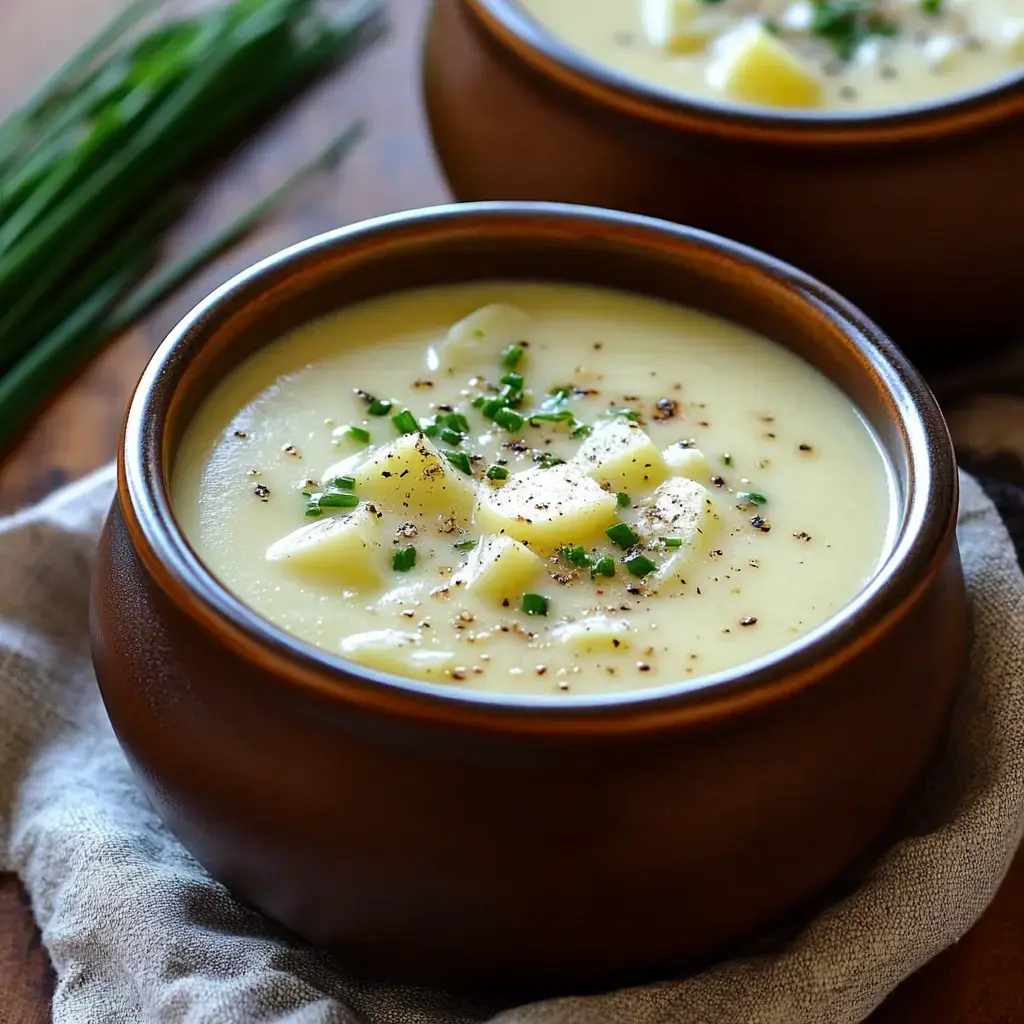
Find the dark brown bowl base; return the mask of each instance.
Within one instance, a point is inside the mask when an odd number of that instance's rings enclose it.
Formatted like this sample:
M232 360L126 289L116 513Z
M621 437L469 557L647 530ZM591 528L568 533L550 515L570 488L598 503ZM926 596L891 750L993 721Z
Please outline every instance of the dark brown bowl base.
M111 721L156 810L199 861L241 897L309 939L344 950L346 962L392 975L458 985L570 989L666 975L740 944L814 899L869 850L912 792L941 739L966 648L966 602L955 538L956 476L949 441L931 396L892 345L840 298L794 271L716 239L594 211L462 207L416 215L316 240L238 279L182 326L151 363L129 414L120 459L119 490L101 544L92 611L94 663ZM624 287L693 302L762 331L804 355L844 388L874 427L899 479L900 546L868 594L841 614L824 634L763 665L639 697L493 700L439 692L425 684L391 682L299 643L265 623L219 587L177 533L166 495L170 465L193 410L223 373L258 345L326 310L401 287L460 280L544 276Z

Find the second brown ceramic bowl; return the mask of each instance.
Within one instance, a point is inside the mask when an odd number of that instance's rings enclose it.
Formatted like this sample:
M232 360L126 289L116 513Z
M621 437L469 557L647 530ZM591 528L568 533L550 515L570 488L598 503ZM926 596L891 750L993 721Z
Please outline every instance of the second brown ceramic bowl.
M481 204L398 215L324 235L267 260L223 287L184 320L154 356L132 401L120 446L117 497L102 539L92 610L93 659L110 718L143 788L170 828L207 868L242 897L311 940L332 944L353 964L388 974L466 985L527 983L548 988L589 987L675 972L728 949L811 902L871 847L915 787L941 737L966 646L965 596L954 532L957 488L952 449L937 407L918 375L870 321L830 290L791 268L720 238L629 215L561 206ZM897 530L879 571L858 597L823 626L784 649L741 668L660 688L601 697L487 695L388 676L300 642L256 615L219 584L186 542L175 521L168 482L183 432L210 388L256 348L315 317L367 298L432 284L514 278L585 282L693 304L753 328L804 357L840 386L872 426L893 468Z
M436 0L425 53L425 93L436 148L454 194L460 200L544 200L585 203L657 216L720 233L763 249L826 280L867 312L924 368L976 359L980 351L1024 338L1024 292L1018 284L1024 253L1024 74L974 94L921 107L862 114L761 110L700 101L638 83L571 51L534 22L514 0Z

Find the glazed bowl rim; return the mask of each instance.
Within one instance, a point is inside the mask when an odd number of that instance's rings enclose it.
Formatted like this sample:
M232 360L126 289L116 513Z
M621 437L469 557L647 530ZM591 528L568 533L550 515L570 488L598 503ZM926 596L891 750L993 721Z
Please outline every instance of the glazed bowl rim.
M936 401L917 371L875 324L831 289L791 266L748 247L703 231L637 215L581 206L534 202L484 202L430 207L378 217L321 234L283 250L240 272L193 308L166 337L144 369L125 416L118 456L118 500L138 556L173 602L206 629L254 663L275 665L274 681L356 704L440 719L459 717L499 728L630 730L642 722L653 725L717 717L724 710L761 705L824 678L902 615L941 564L955 520L958 481L951 442ZM355 242L385 244L393 236L428 238L440 228L524 223L532 217L561 230L586 227L606 237L640 233L654 245L684 247L713 259L728 258L784 287L816 311L825 311L863 358L864 373L873 372L898 414L909 470L906 480L891 466L905 493L901 523L872 577L853 599L813 630L781 648L727 670L649 688L591 695L523 695L483 692L400 677L358 664L295 638L248 607L217 580L188 543L173 514L169 491L172 454L165 442L165 417L191 354L201 346L209 315L220 308L245 307L274 274L295 269Z
M658 116L671 121L682 118L691 128L703 122L715 124L719 129L766 130L795 138L819 135L822 141L861 141L878 135L890 137L893 130L917 129L916 134L930 134L948 122L950 128L970 127L998 116L998 103L1005 98L1020 99L1016 112L1024 112L1024 66L970 90L956 92L934 100L859 111L794 110L729 103L680 93L621 72L570 46L551 32L517 0L455 0L468 6L494 37L509 46L536 71L549 78L553 72L576 93L598 93L604 101L630 112Z

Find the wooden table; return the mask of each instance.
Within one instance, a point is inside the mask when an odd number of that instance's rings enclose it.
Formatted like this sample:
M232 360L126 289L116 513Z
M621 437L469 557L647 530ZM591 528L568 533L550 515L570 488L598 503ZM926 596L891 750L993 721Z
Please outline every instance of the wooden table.
M123 408L145 360L169 328L205 293L253 260L310 235L367 216L445 201L446 191L431 154L418 91L418 51L427 0L391 0L394 27L389 40L364 58L358 68L340 73L286 113L228 167L169 245L172 256L263 194L351 118L361 115L372 119L372 134L338 176L315 184L270 228L219 264L143 326L120 340L46 413L0 470L0 510L14 509L113 458ZM996 901L966 938L907 981L872 1018L873 1024L1011 1024L1024 1021L1024 858L1018 858ZM119 4L116 0L0 0L0 114L5 113ZM47 1020L54 977L23 891L12 876L0 876L0 1023L37 1024Z

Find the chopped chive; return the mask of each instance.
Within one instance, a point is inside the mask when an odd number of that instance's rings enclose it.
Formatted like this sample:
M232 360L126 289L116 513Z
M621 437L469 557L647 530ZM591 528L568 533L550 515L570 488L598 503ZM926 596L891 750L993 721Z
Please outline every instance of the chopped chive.
M736 495L736 502L740 505L755 505L760 506L767 503L767 499L763 494L756 492L738 492Z
M591 573L591 577L601 576L610 577L615 575L615 562L612 557L607 555L602 557L592 566Z
M609 409L607 414L616 417L620 417L634 422L640 420L640 414L632 409L623 408L621 409Z
M384 416L390 413L393 403L387 400L373 399L370 403L367 411L370 415L379 416Z
M486 471L485 476L490 480L504 480L508 478L509 472L507 468L497 465L491 465Z
M355 494L336 491L328 491L319 497L318 501L320 508L355 508L360 502L359 497Z
M568 410L557 412L544 412L531 414L529 418L531 425L536 425L541 422L550 422L554 423L571 422L575 420L574 414Z
M732 466L733 460L731 454L726 453L722 455L722 461L724 465L728 466Z
M525 352L524 347L520 344L513 344L506 349L502 356L502 364L506 369L513 370L519 365Z
M435 422L423 428L423 433L430 438L437 438L440 433L440 428Z
M504 402L500 399L495 398L484 401L481 407L481 411L482 415L489 419L493 420L498 412L505 407Z
M497 411L493 417L495 422L504 429L510 432L516 432L520 430L525 423L524 417L510 409L502 408Z
M466 474L472 475L472 465L468 454L463 451L446 451L441 452L445 458L454 466Z
M349 437L358 442L364 444L368 444L372 438L368 430L355 426L349 426L345 432L345 436Z
M417 552L415 546L409 546L394 552L392 560L392 566L394 571L403 572L409 571L416 563Z
M451 445L456 446L461 444L463 440L463 435L457 431L446 427L440 431L440 439L444 442Z
M470 428L467 419L460 413L454 412L440 416L441 422L450 428L464 434L468 434Z
M348 491L354 491L356 487L356 482L353 477L345 476L341 476L339 477L335 477L332 481L332 486L338 489Z
M524 382L524 378L521 374L514 372L509 372L500 378L500 382L515 390L522 390Z
M620 508L631 507L631 500L629 494L624 492L618 492L616 496L617 506Z
M468 538L457 542L453 545L456 550L462 552L468 551L474 549L477 544L477 540L472 538Z
M420 425L414 415L407 408L401 412L391 417L394 425L398 432L403 435L420 431Z
M632 575L642 578L649 574L657 568L656 564L643 554L638 554L625 563L626 567Z
M323 510L321 509L318 501L310 501L305 508L305 516L313 518L323 515Z
M545 469L560 465L565 464L565 460L549 453L544 453L538 461L539 467Z
M920 5L923 12L930 15L937 15L942 12L943 0L922 0Z
M485 396L481 395L477 395L471 402L471 406L475 408L480 408L484 405L487 400Z
M605 531L607 536L619 547L623 549L628 549L637 543L637 536L628 524L621 522L609 528Z
M666 548L679 548L682 546L683 542L681 538L664 538L663 542Z
M503 403L512 408L517 408L521 407L523 400L523 394L522 390L506 385L502 390L498 397Z
M575 546L562 548L559 553L564 560L570 564L578 568L586 568L591 564L591 560L583 546Z
M580 424L573 429L570 436L574 439L579 439L588 437L592 432L592 428L586 424Z
M528 593L523 595L522 604L522 609L526 614L544 616L548 615L549 603L548 598L542 595Z

